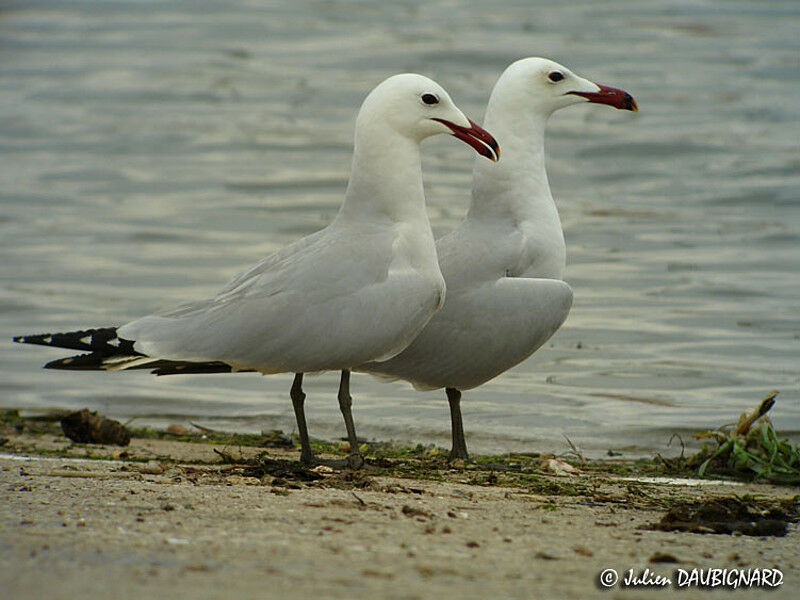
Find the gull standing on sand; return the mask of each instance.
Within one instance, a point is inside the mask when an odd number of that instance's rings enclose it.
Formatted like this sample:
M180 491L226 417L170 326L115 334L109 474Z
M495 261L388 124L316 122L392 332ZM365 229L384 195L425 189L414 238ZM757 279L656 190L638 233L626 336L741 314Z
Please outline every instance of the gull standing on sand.
M448 289L444 306L429 322L423 331L404 351L390 360L365 364L355 369L390 378L407 380L420 390L445 388L451 411L452 458L468 458L460 409L461 391L479 386L528 358L564 323L572 303L572 289L562 280L566 263L566 249L560 219L550 191L545 167L544 144L546 124L551 114L564 107L586 102L610 105L618 109L637 111L637 104L625 91L592 83L559 64L543 58L525 58L510 65L500 77L491 94L484 123L503 143L503 161L491 169L479 161L474 166L471 204L466 218L455 230L436 241L441 269Z
M344 203L331 225L282 249L237 276L214 297L136 320L118 328L110 327L75 332L15 337L15 342L45 345L90 352L47 363L46 368L101 370L150 369L157 374L253 371L264 373L296 372L291 394L302 444L301 461L313 461L303 409L302 373L341 370L338 398L350 444L349 466L362 465L352 416L349 389L350 369L365 362L384 360L400 352L416 337L444 300L445 285L437 260L435 244L426 212L420 160L420 142L436 134L451 133L494 162L500 150L494 138L463 115L440 85L418 74L400 74L383 81L365 99L357 117L352 168Z

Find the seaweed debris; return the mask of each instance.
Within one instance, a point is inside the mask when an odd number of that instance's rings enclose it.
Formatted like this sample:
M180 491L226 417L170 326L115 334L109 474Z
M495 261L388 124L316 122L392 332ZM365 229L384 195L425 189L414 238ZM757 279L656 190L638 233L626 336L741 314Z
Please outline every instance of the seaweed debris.
M800 448L787 439L780 439L766 414L774 405L778 391L773 391L766 396L755 410L748 414L744 412L735 426L727 425L698 436L699 439L713 438L717 445L716 449L710 450L706 447L694 458L696 462L702 461L698 469L698 475L703 477L706 473L750 477L754 480L784 484L800 484Z
M790 499L776 500L759 499L751 496L741 497L718 497L699 501L681 502L673 506L658 523L645 527L651 530L687 532L705 534L720 534L758 536L786 536L789 522L797 522L800 517L800 495Z
M715 448L705 444L697 454L687 457L682 456L672 459L658 457L669 472L676 473L696 472L698 477L729 477L740 480L787 485L800 485L800 447L786 438L780 439L767 415L774 405L778 391L771 391L754 410L742 414L737 422L723 425L717 429L696 434L697 439L709 439L715 441Z
M261 478L268 475L281 480L305 482L315 481L324 478L320 473L296 461L281 459L274 459L267 456L267 454L262 452L255 458L247 461L244 465L243 475L252 477Z
M109 419L87 409L83 409L72 413L61 419L60 423L64 434L70 439L78 443L115 444L121 446L127 446L131 439L131 433L122 424L115 420Z

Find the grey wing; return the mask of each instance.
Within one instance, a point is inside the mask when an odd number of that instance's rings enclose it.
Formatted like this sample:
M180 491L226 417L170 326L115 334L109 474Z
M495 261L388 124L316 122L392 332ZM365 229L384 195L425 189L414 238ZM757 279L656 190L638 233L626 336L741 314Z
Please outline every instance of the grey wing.
M572 302L572 290L565 282L553 279L503 278L472 288L468 288L448 295L443 309L436 313L421 334L399 355L385 362L373 362L360 369L383 376L404 379L421 389L452 387L463 390L482 384L526 359L551 337L566 319Z
M323 236L324 230L277 252L236 277L212 298L139 319L120 328L119 336L136 341L136 349L148 355L187 360L225 360L235 364L258 357L263 361L271 361L269 357L286 355L313 336L336 335L328 326L345 322L337 317L348 305L348 300L367 294L375 283L386 279L388 264L379 258L369 261L352 261L358 253L351 240L355 236L341 236L334 231ZM378 236L372 241L376 257L389 255L380 245L391 243ZM320 352L325 352L324 344L316 344ZM276 364L275 370L283 370L283 364Z

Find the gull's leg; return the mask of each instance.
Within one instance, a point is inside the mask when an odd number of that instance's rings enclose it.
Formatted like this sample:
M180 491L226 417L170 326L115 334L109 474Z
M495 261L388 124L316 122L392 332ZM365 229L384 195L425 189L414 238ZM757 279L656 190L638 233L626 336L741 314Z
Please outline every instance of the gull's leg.
M461 392L454 388L446 388L446 393L450 407L451 418L452 448L450 454L450 459L462 459L466 460L469 458L463 429L463 425L460 407Z
M292 402L297 423L301 446L301 452L300 461L305 464L311 464L314 458L311 448L310 443L304 410L304 401L306 396L302 389L303 373L296 373L290 392Z
M347 463L349 467L357 469L364 465L364 460L360 453L353 419L351 410L352 400L349 391L350 370L344 369L341 373L340 385L338 395L339 404L346 426L350 448L350 452L347 459Z

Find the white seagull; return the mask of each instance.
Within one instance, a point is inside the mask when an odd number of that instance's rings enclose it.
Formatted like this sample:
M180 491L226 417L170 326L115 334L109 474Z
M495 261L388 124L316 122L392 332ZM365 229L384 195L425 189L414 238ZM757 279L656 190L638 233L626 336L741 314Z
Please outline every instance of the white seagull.
M383 81L365 99L357 116L352 170L344 202L330 226L283 248L232 279L215 297L135 320L123 326L15 337L14 341L90 352L50 362L45 368L103 370L150 369L157 374L257 371L263 374L286 372L297 373L290 393L298 422L304 463L313 461L303 411L302 373L341 370L338 399L350 442L349 466L362 465L352 416L349 386L350 369L365 362L384 360L400 352L413 340L444 301L445 285L437 260L435 244L426 212L420 161L420 143L424 138L449 132L495 162L500 149L492 136L466 118L439 84L418 74L400 74Z
M552 197L545 168L544 143L546 124L551 114L564 107L587 102L609 105L619 109L637 111L637 104L627 92L589 82L558 63L542 58L525 58L510 65L499 78L489 100L484 125L496 134L503 146L503 161L490 169L478 161L474 167L471 205L466 218L457 228L437 241L438 260L448 288L444 306L429 322L422 332L403 352L387 361L371 362L355 369L390 378L407 380L420 390L444 388L451 408L452 458L468 458L460 410L461 391L477 387L526 359L554 334L565 320L572 304L572 289L562 280L566 262L566 249L558 212Z

